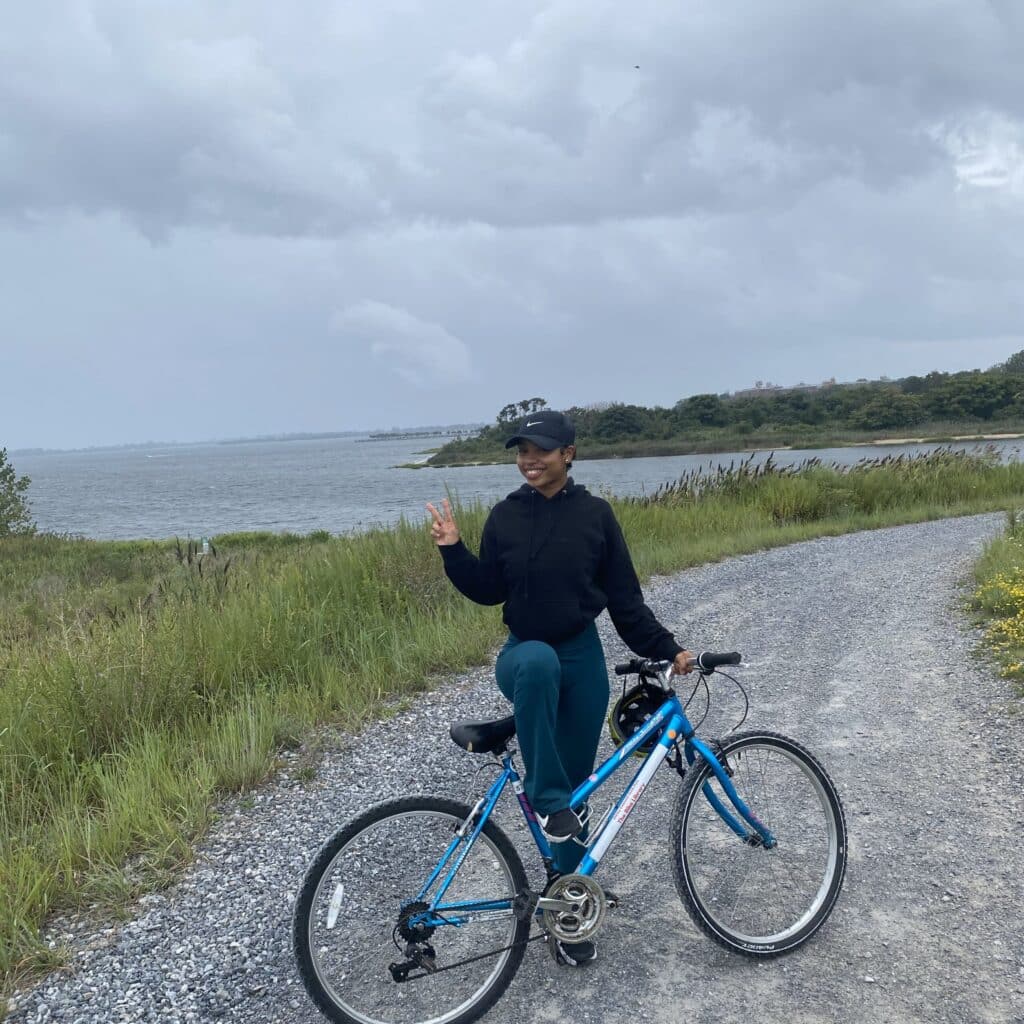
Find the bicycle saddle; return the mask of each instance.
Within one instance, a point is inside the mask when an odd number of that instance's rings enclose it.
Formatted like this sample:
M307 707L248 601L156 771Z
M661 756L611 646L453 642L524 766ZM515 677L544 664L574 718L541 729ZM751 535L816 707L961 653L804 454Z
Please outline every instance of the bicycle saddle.
M495 752L503 748L515 733L516 729L514 716L509 716L495 721L453 723L450 727L450 736L457 745L471 753L487 754Z

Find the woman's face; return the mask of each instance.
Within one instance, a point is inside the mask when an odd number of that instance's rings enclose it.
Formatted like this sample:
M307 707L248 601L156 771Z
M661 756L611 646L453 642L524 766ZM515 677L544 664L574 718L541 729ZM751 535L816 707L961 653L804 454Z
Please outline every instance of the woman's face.
M546 497L553 497L565 484L567 476L567 464L571 462L575 452L575 446L569 446L548 451L540 448L533 443L525 440L519 443L516 462L519 470L529 485L539 491Z

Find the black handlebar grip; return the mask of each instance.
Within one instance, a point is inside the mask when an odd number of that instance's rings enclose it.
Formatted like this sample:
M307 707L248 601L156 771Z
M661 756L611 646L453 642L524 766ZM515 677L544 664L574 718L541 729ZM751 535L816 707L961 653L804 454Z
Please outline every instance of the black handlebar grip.
M728 665L739 665L742 661L742 655L738 652L721 653L705 652L698 656L696 663L698 668L708 671L711 671L719 666Z
M632 658L628 663L616 665L615 670L616 675L638 674L644 671L652 663L645 659Z

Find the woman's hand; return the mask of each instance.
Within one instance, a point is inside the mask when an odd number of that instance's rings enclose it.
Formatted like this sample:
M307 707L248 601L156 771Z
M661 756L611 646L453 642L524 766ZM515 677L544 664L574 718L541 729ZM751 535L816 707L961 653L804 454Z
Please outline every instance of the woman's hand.
M674 659L672 668L673 674L687 674L693 670L695 660L695 656L687 650L683 650Z
M431 526L431 534L438 546L447 546L457 544L460 539L460 533L452 515L450 503L447 498L442 501L443 512L439 511L433 504L427 503L426 507L433 519Z

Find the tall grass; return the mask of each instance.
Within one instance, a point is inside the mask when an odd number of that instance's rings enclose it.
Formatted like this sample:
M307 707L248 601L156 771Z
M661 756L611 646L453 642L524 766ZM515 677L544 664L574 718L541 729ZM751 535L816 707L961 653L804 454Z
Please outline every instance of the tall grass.
M206 827L216 794L256 784L272 770L275 749L301 742L315 722L332 722L353 730L397 696L421 690L442 674L488 660L501 633L500 611L466 602L447 582L425 526L404 522L394 528L346 538L243 535L217 538L209 555L175 542L123 545L47 537L0 540L0 605L18 625L0 634L0 966L6 986L21 972L49 966L54 955L39 939L39 927L51 909L98 902L113 908L169 878L188 857L192 839ZM716 474L692 474L644 498L614 502L640 573L644 576L797 539L871 526L1005 507L1024 495L1024 466L941 451L919 459L884 459L845 469L813 461L793 469L743 463ZM457 512L467 543L475 547L486 511L477 505Z
M617 513L630 541L639 572L646 575L797 540L895 524L1004 508L1024 492L1024 466L1017 462L1001 463L994 449L970 455L943 448L921 456L888 456L845 466L812 458L794 466L780 467L770 458L757 465L751 457L713 471L696 469L650 494L616 501Z

